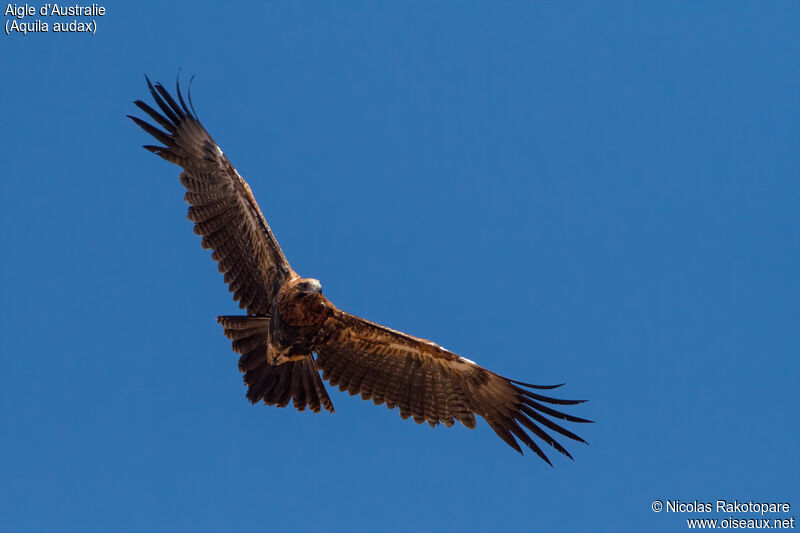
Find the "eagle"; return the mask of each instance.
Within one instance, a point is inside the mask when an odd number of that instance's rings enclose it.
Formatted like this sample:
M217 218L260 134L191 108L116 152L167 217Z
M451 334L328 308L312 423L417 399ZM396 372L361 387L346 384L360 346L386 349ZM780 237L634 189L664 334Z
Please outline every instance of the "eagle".
M551 462L533 436L572 460L570 453L551 435L556 434L582 443L586 441L553 420L581 423L592 422L555 409L549 405L573 405L585 401L558 399L539 392L564 385L535 385L506 378L427 340L412 336L342 311L324 296L319 280L300 277L291 267L263 215L250 188L200 122L191 99L191 86L185 102L178 79L176 83L177 100L159 83L154 84L145 76L149 90L158 110L139 99L133 103L160 127L132 115L127 116L161 144L143 147L182 169L179 178L186 191L185 200L189 205L187 218L194 223L194 232L202 237L202 247L210 250L234 299L247 314L242 316L221 316L217 318L237 354L250 402L286 407L291 401L296 410L335 411L322 379L348 393L390 408L398 407L401 418L435 426L440 423L450 427L457 421L471 429L476 426L476 415L483 417L500 438L521 454L520 441L552 466Z

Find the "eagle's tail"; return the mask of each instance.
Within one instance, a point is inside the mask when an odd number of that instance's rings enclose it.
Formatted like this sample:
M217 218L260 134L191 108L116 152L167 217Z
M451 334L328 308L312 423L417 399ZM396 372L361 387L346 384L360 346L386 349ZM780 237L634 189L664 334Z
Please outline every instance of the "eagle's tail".
M247 398L253 403L263 400L267 404L285 408L291 399L296 409L303 411L307 405L311 411L319 412L322 407L334 413L334 408L315 365L312 355L308 354L304 359L290 361L277 365L271 365L267 359L267 338L270 321L269 316L220 316L217 321L223 326L226 336L232 340L233 351L242 354L239 360L239 370L244 373L244 381L248 387Z

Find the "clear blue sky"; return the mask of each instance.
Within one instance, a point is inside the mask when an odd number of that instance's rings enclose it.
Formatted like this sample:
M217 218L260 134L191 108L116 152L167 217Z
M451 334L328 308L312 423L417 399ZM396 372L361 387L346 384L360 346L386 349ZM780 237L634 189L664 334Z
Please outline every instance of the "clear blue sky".
M0 361L0 530L7 531L329 531L334 532L683 531L687 516L650 510L653 499L789 501L800 519L800 455L797 451L800 404L800 4L793 2L528 2L266 3L224 7L219 2L108 3L96 35L0 35L2 117ZM143 74L172 86L180 66L184 75L196 74L192 98L202 121L249 183L294 269L321 280L330 300L348 311L439 343L504 375L536 383L567 382L561 396L592 400L570 411L597 424L576 427L591 445L570 445L575 462L551 452L555 467L509 449L481 419L476 429L418 426L383 408L331 390L336 413L318 415L249 404L235 358L214 317L239 311L187 219L177 169L139 147L152 141L125 117L147 93Z

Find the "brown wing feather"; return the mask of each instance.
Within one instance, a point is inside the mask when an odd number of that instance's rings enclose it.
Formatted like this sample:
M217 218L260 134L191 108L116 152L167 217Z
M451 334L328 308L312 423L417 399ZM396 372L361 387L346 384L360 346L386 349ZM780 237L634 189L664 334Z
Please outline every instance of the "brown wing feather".
M218 267L240 307L247 310L249 314L269 314L274 297L287 276L293 273L277 242L264 218L248 185L225 156L196 117L185 104L179 85L177 89L179 103L175 101L161 84L151 84L148 78L148 87L161 113L139 99L134 103L166 131L161 130L136 117L128 116L138 125L164 145L144 147L184 169L179 178L187 190L185 199L190 206L187 217L195 223L194 232L203 237L202 247L213 250L212 257L219 262Z
M412 417L418 424L427 421L432 427L441 422L450 427L456 419L469 428L475 428L475 415L481 416L504 441L521 453L517 438L550 464L549 460L531 434L570 458L570 453L543 428L580 442L586 442L547 417L573 422L591 422L544 406L541 402L565 405L577 404L582 401L555 399L536 393L531 389L554 388L525 384L502 377L429 341L399 332L335 309L323 325L315 346L317 365L323 370L323 378L353 395L359 392L364 400L372 399L378 405L385 402L389 408L398 407L402 418Z

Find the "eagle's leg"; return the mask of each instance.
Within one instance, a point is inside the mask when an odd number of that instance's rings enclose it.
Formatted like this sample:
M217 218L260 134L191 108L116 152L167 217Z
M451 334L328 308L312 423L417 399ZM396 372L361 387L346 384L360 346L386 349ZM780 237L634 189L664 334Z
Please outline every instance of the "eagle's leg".
M267 359L270 365L275 366L294 361L299 361L307 358L309 354L295 354L289 355L291 347L285 350L278 350L270 342L267 347Z
M279 355L270 362L274 365L278 365L293 361L299 361L304 359L309 355L304 354L302 355L294 355L290 356L284 355Z

